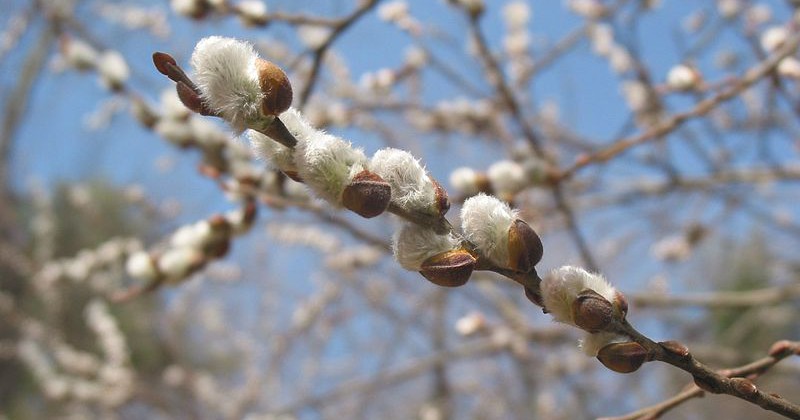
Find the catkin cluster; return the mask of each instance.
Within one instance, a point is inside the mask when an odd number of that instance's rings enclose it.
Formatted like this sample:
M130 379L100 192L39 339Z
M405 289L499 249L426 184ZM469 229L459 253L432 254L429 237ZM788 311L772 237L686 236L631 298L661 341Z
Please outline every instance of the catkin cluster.
M513 276L536 279L532 300L541 305L558 321L576 326L588 332L582 344L587 354L596 356L610 368L622 372L635 370L641 363L630 363L631 344L615 332L613 326L624 320L627 310L625 298L600 276L575 267L567 266L552 270L540 280L535 268L543 256L543 245L538 235L505 201L483 193L478 177L464 173L454 176L466 198L460 211L461 231L454 230L444 217L450 206L446 191L409 152L392 148L379 149L370 157L346 140L315 128L298 109L290 108L292 91L286 75L277 66L260 58L250 44L230 38L210 37L198 42L191 60L197 83L189 79L170 56L159 52L154 55L156 67L177 83L179 99L190 109L202 114L222 117L238 132L246 131L255 154L289 177L304 184L318 197L336 208L345 208L369 219L388 211L400 217L401 222L393 238L393 253L399 264L406 269L420 272L425 278L441 286L453 287L465 284L474 270L490 270ZM517 163L508 162L489 169L493 190L511 196L530 182L526 178L540 175L539 170L528 171ZM180 253L198 249L196 241L214 236L208 223L187 227L186 238L178 232L173 241L174 252ZM131 260L130 270L153 276L156 271L151 259ZM170 265L162 262L161 272L176 271L181 278L191 271L191 264ZM180 261L194 260L185 256Z

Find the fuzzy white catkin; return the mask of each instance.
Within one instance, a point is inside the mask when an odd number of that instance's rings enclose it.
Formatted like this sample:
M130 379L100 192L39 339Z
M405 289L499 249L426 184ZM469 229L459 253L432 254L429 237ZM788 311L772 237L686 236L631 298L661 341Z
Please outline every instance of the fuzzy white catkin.
M270 163L273 167L283 172L297 172L297 168L295 164L294 150L283 145L275 141L269 137L259 132L252 130L248 130L248 136L251 145L257 157L265 160Z
M592 43L592 49L595 54L604 57L609 56L615 44L613 28L607 24L595 24L590 27L589 33L589 37Z
M330 36L330 29L325 27L308 25L302 25L297 28L297 33L302 43L306 45L310 49L316 49L324 45Z
M265 2L261 0L244 0L239 2L238 7L240 12L244 18L249 19L253 21L261 21L267 18L267 14L268 10Z
M586 18L595 19L601 17L605 9L602 3L596 0L568 0L568 6L571 11Z
M171 236L170 241L171 246L178 248L183 247L191 247L200 249L213 238L213 230L209 222L204 220L193 224L181 227Z
M777 68L778 74L782 75L781 76L797 80L800 80L800 61L793 57L787 57L781 60Z
M505 23L508 28L517 29L524 28L524 26L528 24L531 16L530 6L526 3L520 0L516 0L506 4L502 9L502 13Z
M440 235L427 228L414 224L404 224L393 237L393 250L395 258L402 267L408 270L417 271L421 268L422 263L429 258L438 254L455 249L459 246L459 240L450 234L444 235Z
M202 118L190 118L188 124L194 138L200 146L211 146L209 147L225 145L229 137L212 122L208 119Z
M202 93L202 98L212 109L216 111L238 131L243 131L248 125L261 118L260 107L263 96L260 88L258 74L255 63L258 57L251 44L230 38L212 36L199 40L191 57L191 63L196 73L195 79Z
M65 42L63 52L62 52L65 60L69 65L79 70L85 70L93 68L96 65L98 57L98 52L90 45L81 39L70 38Z
M788 30L782 26L774 26L765 30L762 34L760 39L760 43L762 47L767 53L771 53L777 50L786 40L788 36Z
M133 254L127 259L126 266L126 272L133 278L150 281L156 278L158 273L155 265L152 259L148 253L143 251L140 251Z
M500 194L515 194L523 189L527 186L527 182L525 170L521 165L516 162L508 160L504 160L493 163L487 170L487 176L494 191Z
M203 256L201 252L194 248L188 247L174 248L170 249L160 256L157 261L158 269L165 277L165 281L170 282L177 282L183 280L195 264L202 260Z
M201 14L204 10L204 6L202 0L171 0L170 5L174 12L181 15L191 17L197 16Z
M270 162L278 169L285 172L299 172L295 162L295 151L277 142L269 137L256 132L251 132L249 136L251 145L257 156ZM298 142L295 150L301 147L302 144L319 135L320 131L313 127L296 108L291 108L279 115L281 121Z
M688 91L696 88L699 81L698 73L689 66L681 64L682 65L677 65L671 68L667 75L666 81L670 89L678 91Z
M191 112L181 101L175 89L171 88L163 91L160 96L160 102L162 115L164 118L178 120L184 120L190 116Z
M388 22L397 22L408 16L408 5L406 1L402 0L396 0L383 4L378 10L378 17L382 20Z
M478 173L470 167L461 167L454 170L451 174L449 180L451 185L457 192L463 196L471 196L481 192L478 183Z
M297 143L295 150L295 163L299 175L310 188L321 198L336 206L341 206L341 200L342 192L356 174L366 169L367 159L362 150L354 148L350 143L340 138L319 131L306 141Z
M461 336L470 336L486 328L488 324L483 314L479 312L473 311L457 320L455 324L455 329Z
M391 148L377 150L370 162L370 169L390 184L392 192L392 201L406 210L432 214L437 214L435 189L425 170L414 156L405 151Z
M509 261L508 240L508 229L517 218L517 212L513 210L505 203L495 197L483 194L479 194L468 199L464 202L461 212L462 228L467 239L477 246L479 251L496 264L502 267L507 265Z
M300 142L306 141L311 138L320 131L310 124L296 108L290 108L278 116L290 133Z
M130 75L130 70L123 56L118 51L105 51L99 58L97 62L97 67L100 77L101 84L105 87L111 89L115 89L121 87L128 79Z
M577 298L580 293L586 290L593 290L607 300L613 303L616 297L616 291L601 275L588 272L582 268L571 266L563 266L550 272L542 279L541 289L544 305L556 321L575 325L572 316L572 304Z
M743 6L742 2L739 0L718 0L717 7L719 13L723 18L727 19L731 19L735 17L742 10Z
M165 118L161 118L156 124L154 128L155 132L170 142L181 147L189 145L194 138L194 134L192 128L184 121Z

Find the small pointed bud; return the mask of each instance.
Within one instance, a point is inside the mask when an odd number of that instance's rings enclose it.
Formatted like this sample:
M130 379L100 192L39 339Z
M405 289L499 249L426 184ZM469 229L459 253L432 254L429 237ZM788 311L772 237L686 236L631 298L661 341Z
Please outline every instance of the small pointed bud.
M597 357L602 364L611 370L620 373L630 373L634 372L640 368L642 364L650 360L650 356L644 347L637 343L633 342L626 342L624 343L613 343L606 346L599 350Z
M800 355L800 345L787 340L782 340L773 344L769 350L768 355L772 357L784 357L793 353Z
M342 197L343 206L365 218L371 218L382 214L389 206L391 199L391 186L378 175L365 169L354 176L350 184L343 190Z
M751 396L755 395L758 391L758 389L754 383L750 380L746 378L731 378L730 382L734 389L742 395Z
M572 303L572 316L576 326L588 332L593 333L605 330L613 318L613 305L594 290L589 289L581 292Z
M266 115L271 115L276 116L287 110L291 104L293 96L292 88L288 77L282 69L276 65L268 61L258 58L255 63L259 79L259 83L261 90L264 94L264 98L261 105L262 112Z
M161 52L155 52L152 56L153 61L156 68L160 73L168 77L170 73L168 63L174 66L178 66L176 60L169 54Z
M658 344L662 346L665 350L682 358L686 358L690 356L690 352L688 348L683 344L677 341L672 340L668 341L660 342Z
M440 216L444 216L448 211L450 207L450 202L446 190L442 187L440 183L431 177L429 177L434 187L435 195L435 204Z
M537 233L524 221L517 219L510 226L508 232L509 268L519 271L528 272L542 259L543 253L543 245Z
M713 394L717 394L721 393L716 387L716 386L705 379L701 378L697 376L693 376L693 380L696 386L702 390Z
M440 286L449 287L457 287L466 284L470 277L476 263L476 258L466 250L462 249L458 249L440 253L429 258L422 263L420 273L428 280Z

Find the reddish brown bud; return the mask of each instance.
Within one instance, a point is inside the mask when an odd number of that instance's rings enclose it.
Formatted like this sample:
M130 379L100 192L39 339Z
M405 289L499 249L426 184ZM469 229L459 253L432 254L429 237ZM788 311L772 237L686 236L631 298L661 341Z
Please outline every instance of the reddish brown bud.
M293 91L288 77L282 69L276 65L268 61L258 58L255 63L259 78L259 84L264 96L261 106L262 112L266 115L278 115L285 111L290 107L293 95Z
M665 350L682 358L690 357L690 353L689 348L677 341L671 340L669 341L659 342L658 344L662 346Z
M442 187L440 183L431 177L429 177L434 187L435 195L435 201L436 209L440 216L444 216L448 211L450 207L450 202L446 190Z
M542 259L543 253L543 246L541 240L535 231L523 220L517 219L510 226L508 232L509 268L519 271L528 272Z
M170 75L170 71L168 65L177 66L176 60L169 54L161 52L155 52L152 56L153 61L156 68L161 74L168 76Z
M463 249L457 249L438 254L429 258L422 263L420 273L428 280L440 286L449 287L457 287L466 284L470 277L476 263L475 257L467 251Z
M605 330L613 318L613 309L612 304L599 294L593 290L586 290L581 292L573 302L571 307L573 320L578 327L588 332L593 333Z
M611 370L620 373L630 373L634 372L640 368L642 364L650 360L650 356L644 347L634 342L627 342L623 343L614 343L604 346L598 353L597 358L602 364Z
M746 396L750 396L754 395L758 392L758 388L756 386L751 380L744 378L731 378L730 382L734 389L741 394Z
M354 176L351 182L344 190L342 194L342 202L344 207L366 218L371 218L382 214L389 206L391 199L391 186L378 175L367 170L364 170Z

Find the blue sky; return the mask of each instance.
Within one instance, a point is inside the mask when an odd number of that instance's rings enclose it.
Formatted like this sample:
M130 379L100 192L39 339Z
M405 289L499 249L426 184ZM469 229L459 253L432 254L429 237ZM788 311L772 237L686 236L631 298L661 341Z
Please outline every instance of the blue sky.
M108 127L95 131L87 129L86 119L112 96L98 86L94 75L72 72L57 74L45 72L36 85L26 117L15 139L13 170L15 185L23 191L32 177L44 181L46 185L97 177L107 178L120 185L142 184L157 201L174 196L184 205L179 221L194 220L231 207L214 184L196 174L197 154L180 152L140 126L124 111L116 114ZM577 49L540 76L529 93L538 107L550 100L559 104L562 120L578 133L608 142L625 126L629 111L619 91L619 79L604 60L591 54L585 40ZM153 69L150 56L156 50L171 52L184 64L197 40L208 35L236 36L255 41L277 40L299 46L295 32L283 24L245 32L235 19L229 18L199 24L170 16L172 34L165 40L140 32L131 32L90 17L84 23L94 39L125 54L133 73L132 86L154 104L170 82ZM610 235L633 238L637 245L617 261L600 263L609 276L620 280L625 290L640 290L656 272L680 278L693 270L692 266L676 268L646 260L649 242L638 237L642 231L669 230L673 225L653 227L646 215L672 205L676 215L711 214L723 211L718 204L690 203L666 199L629 208L616 208L582 216L582 223L594 245L602 246ZM632 30L639 34L637 47L656 81L662 81L670 67L681 59L681 49L674 40L685 15L699 6L713 12L713 2L665 1L655 12L644 15L636 28L618 27L622 34ZM398 65L411 39L397 30L389 28L372 13L338 41L334 50L346 58L355 81L365 72ZM505 156L499 146L460 136L445 144L436 136L409 139L409 143L435 177L446 182L450 172L458 166L469 165L482 169ZM430 43L453 66L488 92L476 61L465 53L464 19L452 13L443 1L410 1L412 14L426 24L434 25L454 40L454 47L438 43ZM289 268L285 261L307 261L317 257L314 252L275 248L264 253L255 246L265 236L262 223L251 236L236 243L230 260L244 260L256 274L261 263L271 274L292 279L309 279L315 270L301 263ZM537 52L581 25L581 20L566 11L561 1L534 1L531 28ZM267 2L272 9L338 15L352 8L352 1L304 1ZM602 173L589 169L586 173L616 180L627 180L656 174L626 158ZM490 3L483 25L492 46L499 47L504 31L498 1ZM425 96L430 102L460 94L440 76L428 74ZM0 62L0 92L6 95L17 74L4 69L17 69L22 57L19 49ZM689 173L701 172L701 168L682 144L672 141L669 148L679 165ZM368 154L381 146L368 132L331 129L367 149ZM741 50L745 42L731 30L725 30L711 42L712 50L722 46ZM745 236L753 221L731 218L724 231ZM713 68L713 56L701 58L697 63L709 80L717 80L723 73ZM263 210L261 220L309 220L309 216L293 212L280 215ZM691 98L674 96L668 102L673 111L685 109L694 102ZM314 286L308 281L287 282L286 289L299 295ZM231 291L237 303L256 297L247 286ZM546 251L545 268L561 264L568 256ZM547 238L549 249L572 249L564 237ZM782 2L773 1L776 21L784 21L786 10ZM798 158L783 142L776 146L787 160ZM675 289L707 289L711 284L676 284ZM387 234L386 225L365 221L364 227ZM165 158L175 162L167 173L156 169ZM81 5L81 16L91 16L93 1ZM165 1L140 3L167 10ZM23 38L23 46L36 42L30 33ZM543 321L535 307L531 309L537 321ZM15 7L26 2L2 1ZM753 152L749 147L743 147L743 155Z

